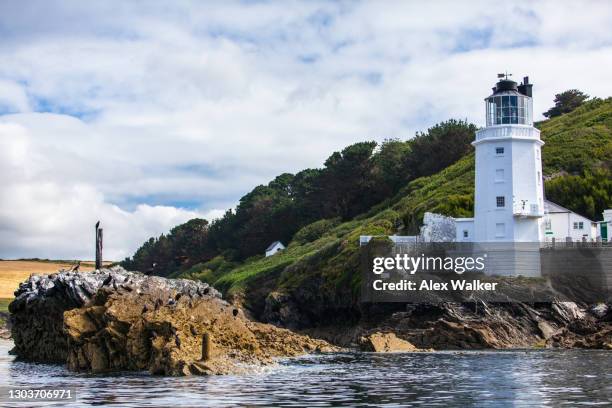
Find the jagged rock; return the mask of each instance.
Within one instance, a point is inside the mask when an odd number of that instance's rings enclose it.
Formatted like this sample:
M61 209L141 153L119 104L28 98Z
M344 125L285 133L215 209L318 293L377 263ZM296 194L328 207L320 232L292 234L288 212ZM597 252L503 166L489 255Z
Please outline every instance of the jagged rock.
M267 296L265 300L265 306L263 314L263 320L275 324L281 324L286 327L293 328L298 328L301 324L300 319L300 314L295 303L292 301L290 296L282 292L274 291Z
M72 274L63 272L45 277L32 277L18 288L16 300L10 305L15 343L14 353L23 359L39 362L65 362L71 370L99 372L122 370L147 370L155 374L176 375L233 373L243 371L248 367L272 363L273 358L333 349L328 343L264 324L251 321L220 297L219 292L203 283L186 280L177 280L148 276L115 268L89 273ZM203 334L209 335L211 350L208 360L203 361ZM130 289L126 289L123 284L113 285L114 282L129 282ZM49 308L54 313L44 313Z
M116 281L122 282L127 279L149 291L175 291L194 293L198 290L210 289L207 284L186 280L168 280L157 277L150 277L137 272L129 272L119 267L87 273L64 271L48 275L32 275L27 281L23 282L15 292L15 300L8 306L11 313L12 333L15 345L12 352L22 359L36 362L57 363L65 362L68 351L67 338L64 333L63 316L65 311L81 307L92 299L100 288ZM213 289L210 295L220 297L220 293Z
M554 335L555 334L555 330L550 324L545 321L539 321L537 325L544 339L548 339Z
M559 317L565 321L568 322L578 319L584 318L585 314L584 310L581 310L576 303L572 302L554 302L551 306L554 313Z
M361 349L365 351L382 352L407 352L424 351L416 347L411 343L405 340L399 338L393 333L385 333L377 332L372 334L362 337L360 344Z
M598 318L603 319L607 316L610 311L610 309L607 304L603 303L599 303L594 305L588 310L592 313L592 314Z
M393 333L411 343L416 347L425 349L430 348L438 350L450 349L525 348L533 347L592 348L606 349L612 342L612 327L605 319L582 313L583 309L577 305L569 303L559 304L487 303L470 303L408 304L403 311L390 312L382 310L377 315L363 316L360 323L350 336L338 336L333 327L326 330L313 331L320 337L335 341L341 345L349 346L353 343L361 344L363 336L376 332ZM344 327L342 332L349 333Z

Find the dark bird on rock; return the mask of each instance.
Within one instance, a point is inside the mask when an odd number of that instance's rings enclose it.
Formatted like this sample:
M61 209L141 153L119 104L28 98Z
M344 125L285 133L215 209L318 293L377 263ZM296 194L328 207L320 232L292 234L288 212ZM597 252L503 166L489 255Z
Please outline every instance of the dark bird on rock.
M238 314L239 312L239 311L238 309L233 309L232 313L235 318Z
M173 305L177 302L172 298L169 298L168 301L168 305Z
M193 325L190 325L190 331L192 335L197 336L197 332Z
M206 295L208 295L210 291L210 287L209 289L208 287L204 289L203 293Z
M107 286L112 280L112 275L108 274L110 275L103 281L102 286Z
M125 283L129 280L129 278L127 275L124 280L124 284Z
M182 293L178 293L177 295L176 293L175 300L177 301L182 297Z

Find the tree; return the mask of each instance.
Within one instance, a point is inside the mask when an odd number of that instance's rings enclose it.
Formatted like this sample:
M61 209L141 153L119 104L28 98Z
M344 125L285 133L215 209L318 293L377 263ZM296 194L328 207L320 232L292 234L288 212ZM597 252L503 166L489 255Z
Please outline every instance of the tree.
M372 177L373 163L371 159L376 143L372 141L356 143L347 147L340 152L334 152L325 162L325 167L320 182L322 182L326 205L324 218L332 218L339 215L342 219L348 219L366 210L373 204L380 201L380 197L376 197L372 189L375 184Z
M380 179L378 194L384 197L390 196L398 191L409 180L413 178L412 171L406 165L406 157L410 154L411 150L410 143L396 139L385 139L381 145L379 150L373 158L375 167L375 177Z
M585 101L590 97L586 94L576 89L571 89L555 95L554 102L556 104L547 111L542 114L548 118L552 118L572 111L579 107Z
M184 265L190 266L200 261L210 259L214 253L208 242L208 221L203 219L195 218L172 229L168 235L163 234L156 238L151 238L139 248L131 259L126 259L123 263L124 267L164 276Z
M612 171L604 167L585 172L581 175L565 175L554 178L546 182L546 196L552 201L571 209L584 216L590 219L595 220L601 219L602 212L606 209L612 207Z
M410 142L411 152L407 157L407 167L413 171L415 177L420 177L434 174L452 164L465 155L473 150L472 142L477 128L476 126L466 121L451 119L440 123L428 129L426 133L419 132Z

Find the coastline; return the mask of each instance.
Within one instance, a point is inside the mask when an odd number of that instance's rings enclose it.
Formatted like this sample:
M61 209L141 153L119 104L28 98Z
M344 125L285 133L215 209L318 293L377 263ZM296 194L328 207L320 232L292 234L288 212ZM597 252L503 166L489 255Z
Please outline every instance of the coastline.
M63 271L45 276L32 276L20 286L10 306L15 355L23 361L66 364L71 371L103 374L116 372L148 370L151 374L179 376L241 373L248 366L269 366L276 358L347 350L383 352L425 352L433 350L520 350L547 348L571 349L578 348L612 350L612 309L606 304L588 306L565 302L542 304L505 303L384 304L362 305L361 318L353 323L311 326L304 328L284 328L272 321L258 321L239 306L222 299L221 294L209 285L184 279L169 279L141 274L116 267L89 273Z

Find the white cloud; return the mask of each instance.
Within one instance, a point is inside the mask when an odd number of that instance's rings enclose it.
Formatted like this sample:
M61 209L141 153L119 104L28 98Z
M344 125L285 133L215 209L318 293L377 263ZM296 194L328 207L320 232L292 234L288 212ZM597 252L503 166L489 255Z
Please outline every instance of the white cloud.
M14 82L0 79L0 109L11 111L15 111L28 112L30 109L26 94L23 88Z
M556 2L514 2L493 7L487 2L367 2L360 3L256 2L183 3L171 7L164 3L45 2L29 9L10 2L0 3L0 23L4 27L0 47L0 113L0 167L0 256L91 257L91 227L99 217L105 226L108 256L117 259L131 253L142 241L194 216L218 217L248 190L280 173L319 166L330 153L353 142L391 137L410 138L415 132L452 117L483 123L483 100L501 70L530 76L535 85L535 115L549 108L555 92L577 87L594 96L606 97L612 94L608 71L612 63L612 9L604 2L578 2L561 6Z

